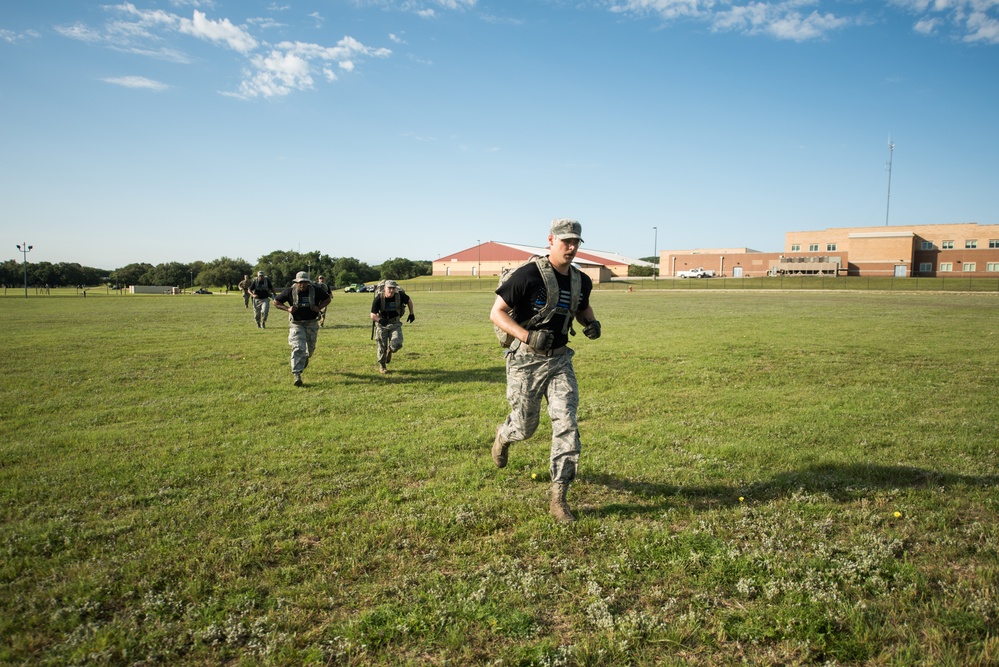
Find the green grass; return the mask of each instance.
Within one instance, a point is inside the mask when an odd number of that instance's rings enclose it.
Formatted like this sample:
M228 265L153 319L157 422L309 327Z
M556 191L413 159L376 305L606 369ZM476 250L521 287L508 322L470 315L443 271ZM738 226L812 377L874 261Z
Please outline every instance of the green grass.
M497 471L488 454L495 427L506 415L504 365L488 320L489 291L413 291L417 315L388 377L376 374L366 295L336 295L303 389L292 386L284 313L272 310L270 328L258 331L238 295L39 297L0 298L0 517L0 663L52 665L426 665L989 665L999 663L999 380L999 297L994 294L647 289L594 294L604 338L575 340L583 456L569 499L580 520L572 526L556 526L547 514L548 419L531 441L511 446L509 467Z

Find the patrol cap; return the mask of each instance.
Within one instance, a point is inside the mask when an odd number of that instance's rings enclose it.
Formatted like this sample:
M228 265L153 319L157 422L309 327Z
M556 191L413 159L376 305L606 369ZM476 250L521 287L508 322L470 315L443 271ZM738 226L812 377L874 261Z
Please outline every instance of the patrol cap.
M560 240L573 239L578 239L582 244L581 231L581 225L578 221L562 218L557 218L552 221L550 231L551 235Z
M308 272L301 271L296 274L296 278L292 281L295 283L306 282L310 282L310 278Z
M263 276L265 275L263 271L258 271L257 275L259 276Z
M384 286L387 287L397 288L398 287L398 283L396 281L392 280L387 280L384 282Z

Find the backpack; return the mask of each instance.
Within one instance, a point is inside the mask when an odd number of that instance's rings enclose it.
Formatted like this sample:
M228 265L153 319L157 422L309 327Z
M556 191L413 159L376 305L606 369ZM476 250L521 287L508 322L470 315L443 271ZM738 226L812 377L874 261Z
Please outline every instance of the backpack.
M379 301L378 311L385 311L385 300L384 287L385 281L380 281L375 288L376 297ZM405 292L401 286L397 286L395 289L394 299L395 303L395 312L401 316L402 296Z
M519 323L526 329L549 322L559 310L558 305L560 290L555 273L547 256L533 256L527 263L515 269L508 269L503 271L498 282L498 287L503 285L515 272L532 262L537 265L547 291L546 302L544 307L532 317ZM570 302L568 312L562 330L563 335L570 330L581 296L581 273L575 265L570 265ZM502 348L516 349L515 342L520 342L515 337L494 324L493 329ZM507 312L514 317L514 309Z
M254 279L250 284L249 291L255 295L257 290L264 290L269 294L273 292L272 286L268 277L265 276L261 279Z

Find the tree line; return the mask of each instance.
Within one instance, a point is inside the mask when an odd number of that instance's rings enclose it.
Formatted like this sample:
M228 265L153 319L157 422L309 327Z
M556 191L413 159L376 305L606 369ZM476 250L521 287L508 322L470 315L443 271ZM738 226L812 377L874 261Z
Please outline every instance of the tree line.
M305 252L277 250L260 257L254 265L241 258L222 257L208 262L198 261L189 263L171 262L158 264L132 263L114 270L86 267L73 263L27 262L27 284L34 287L96 286L101 285L117 288L132 285L158 285L178 287L225 287L233 291L245 275L253 276L262 270L276 286L288 286L299 271L309 271L313 280L323 274L327 283L337 287L362 282L373 282L384 279L405 280L432 273L432 262L397 258L388 260L377 266L372 266L351 257L335 258L317 251ZM0 264L0 283L6 286L21 286L25 280L25 265L14 260L8 260Z

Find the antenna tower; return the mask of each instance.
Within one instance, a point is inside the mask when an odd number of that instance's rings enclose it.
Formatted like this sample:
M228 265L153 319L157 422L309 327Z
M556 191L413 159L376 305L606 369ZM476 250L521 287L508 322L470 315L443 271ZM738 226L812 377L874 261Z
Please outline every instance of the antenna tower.
M890 199L891 177L893 155L893 151L895 146L889 134L889 140L888 144L889 150L889 159L886 163L887 179L887 191L886 214L886 218L885 225L888 226L889 213L890 207Z

